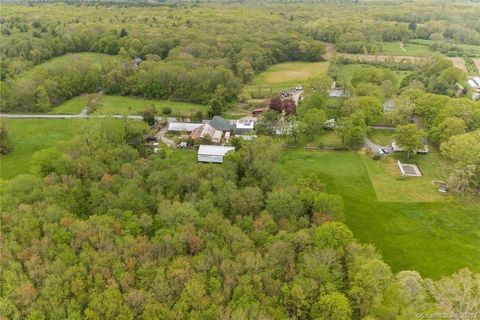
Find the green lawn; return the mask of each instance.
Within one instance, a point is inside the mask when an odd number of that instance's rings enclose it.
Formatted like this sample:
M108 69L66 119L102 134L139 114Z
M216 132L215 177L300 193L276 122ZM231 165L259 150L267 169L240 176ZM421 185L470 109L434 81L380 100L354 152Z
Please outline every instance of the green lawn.
M440 158L438 152L432 151L426 155L415 155L411 156L410 162L416 163L423 173L423 177L402 177L396 160L408 162L405 153L397 153L387 156L380 160L375 161L367 157L362 157L363 162L369 173L378 201L385 202L442 202L452 200L453 195L449 194L443 194L438 192L438 185L433 181L445 181L446 177L444 170L445 165Z
M104 95L102 98L100 107L94 112L97 114L124 114L128 113L133 114L141 114L144 110L152 105L154 105L158 113L161 113L162 109L166 107L170 107L172 111L171 116L178 116L183 115L187 116L197 111L202 111L205 115L208 110L208 106L184 102L178 102L166 100L140 99L142 98L120 96ZM82 111L84 104L82 97L75 97L65 102L59 106L53 109L50 113L59 114L76 114Z
M272 66L265 71L257 75L250 84L245 87L245 90L250 93L254 97L263 97L278 93L286 89L294 87L298 85L302 85L310 78L327 72L329 64L329 62L290 62L286 63L283 63Z
M32 156L36 151L53 146L60 141L67 140L72 138L77 129L80 122L85 120L75 119L9 119L8 124L12 140L15 148L12 152L0 158L0 178L5 179L10 179L19 174L30 172L30 163Z
M54 67L59 64L69 63L75 61L83 60L95 65L96 65L100 68L102 63L106 57L116 57L107 54L90 52L85 52L81 53L70 53L57 57L53 58L26 71L20 74L18 77L26 77L30 76L32 72L36 72L42 70L42 69L47 70L52 67Z
M401 42L383 42L382 46L382 50L381 54L388 55L411 56L422 56L427 55L432 53L427 45L418 44L410 43L405 43L402 50Z
M202 111L205 115L208 110L208 106L184 102L177 102L166 100L151 100L132 97L117 96L103 95L101 102L101 106L97 109L96 113L101 114L120 114L127 113L140 114L148 107L154 105L158 113L160 113L164 107L170 107L172 111L172 116L185 115L189 115L197 111Z
M55 114L77 114L81 112L84 108L85 106L85 102L83 98L81 97L76 97L71 99L56 107L51 111L48 113Z
M371 129L368 135L369 139L373 142L379 145L384 146L391 145L392 140L393 138L394 130L393 130L372 129Z
M340 194L344 200L347 225L352 229L356 237L363 242L375 244L394 271L407 270L417 270L424 276L436 279L449 274L465 266L475 271L480 271L480 229L476 226L480 225L479 203L469 204L452 197L448 197L438 202L394 202L378 201L376 191L372 183L369 171L376 163L362 155L354 152L310 152L302 150L291 150L286 152L280 162L281 166L292 175L298 176L309 173L316 173L327 186L328 192ZM398 189L398 193L402 193L406 197L410 194L424 191L415 188L419 186L412 185L411 187ZM426 171L426 165L420 163L421 169ZM382 178L373 173L375 179Z

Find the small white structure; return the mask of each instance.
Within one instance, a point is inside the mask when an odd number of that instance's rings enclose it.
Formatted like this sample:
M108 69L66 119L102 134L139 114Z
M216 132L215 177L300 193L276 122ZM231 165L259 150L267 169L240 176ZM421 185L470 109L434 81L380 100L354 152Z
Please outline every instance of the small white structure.
M341 89L337 88L332 90L329 92L329 97L334 98L340 98L347 97L346 93Z
M202 123L195 123L177 122L169 122L167 130L173 132L191 132L197 128L203 125Z
M476 76L474 78L473 76L473 80L477 83L477 86L480 86L480 76Z
M335 119L328 119L324 124L324 128L328 130L333 130L335 128L336 124L336 123Z
M255 124L257 120L257 118L253 117L248 117L248 116L240 119L236 121L235 126L235 135L237 136L252 132L253 132Z
M476 82L471 79L470 78L467 82L470 87L473 88L477 87L477 86Z
M213 163L223 163L224 157L228 152L233 151L236 149L234 147L226 146L203 145L200 145L198 150L198 154L197 158L198 162Z
M383 110L384 114L386 112L390 112L394 110L395 106L395 104L393 100L388 100L390 101L386 101L383 105Z

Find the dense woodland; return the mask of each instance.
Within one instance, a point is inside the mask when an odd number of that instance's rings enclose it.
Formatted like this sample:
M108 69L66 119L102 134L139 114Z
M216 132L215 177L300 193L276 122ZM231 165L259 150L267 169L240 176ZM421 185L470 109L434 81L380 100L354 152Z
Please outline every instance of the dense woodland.
M167 98L207 104L218 89L226 103L235 100L241 85L272 64L287 61L320 61L325 50L325 42L334 43L337 51L355 53L381 53L383 41L407 40L415 38L432 39L445 45L466 44L480 44L480 25L474 7L464 4L427 4L420 6L408 3L400 5L359 3L355 5L335 4L279 4L266 3L262 5L209 5L173 5L147 8L128 7L88 6L70 6L59 4L23 6L2 5L0 45L2 92L2 109L12 111L35 112L48 110L62 102L81 93L102 90L108 93L155 98ZM49 59L69 53L90 51L116 55L116 59L107 59L100 67L90 65L80 60L30 72L27 77L20 74ZM146 61L137 69L132 62L137 56ZM82 15L76 15L77 10L82 10ZM414 7L415 15L410 16Z
M325 120L336 118L343 149L359 149L373 124L396 126L394 138L411 156L426 137L446 161L451 192L476 197L480 187L480 103L467 98L456 84L464 84L467 74L439 53L419 63L380 61L367 63L346 78L341 69L355 62L343 57L332 57L328 73L308 80L302 103L297 107L290 100L272 96L256 127L257 140L249 142L232 138L236 151L227 155L223 165L198 164L183 160L178 151L163 146L156 157L145 146L146 123L124 119L85 119L74 138L33 154L33 174L0 181L0 319L321 319L408 320L443 313L466 319L480 311L480 275L465 268L437 281L422 277L417 271L393 272L373 245L360 243L346 225L342 196L328 192L323 180L312 174L293 178L278 164L288 141L308 143L325 133ZM337 51L352 53L381 53L382 42L427 39L441 42L447 53L463 44L480 44L480 22L470 3L442 3L334 1L330 3L186 4L136 6L60 4L2 4L0 48L2 112L48 112L69 98L92 92L195 102L210 105L210 116L223 113L240 98L242 87L271 65L286 61L323 61L327 43L334 43ZM77 51L108 54L97 63L82 58L50 64L42 62ZM0 122L0 154L14 150L7 122ZM333 80L347 94L339 99L328 98ZM382 110L384 101L394 100L395 110L385 115ZM282 125L291 132L288 138L275 134ZM155 110L148 110L150 121L154 123Z
M76 139L37 153L34 160L37 176L22 175L2 184L2 239L1 316L10 319L322 319L413 319L416 313L452 312L456 314L478 311L479 277L466 269L436 282L423 278L416 271L404 271L394 274L372 245L364 245L355 240L351 231L342 223L344 214L341 196L326 193L320 180L314 175L292 180L274 165L281 153L281 145L265 137L250 143L237 143L237 149L222 166L179 163L166 152L163 158L144 157L143 127L140 123L120 120L90 121Z

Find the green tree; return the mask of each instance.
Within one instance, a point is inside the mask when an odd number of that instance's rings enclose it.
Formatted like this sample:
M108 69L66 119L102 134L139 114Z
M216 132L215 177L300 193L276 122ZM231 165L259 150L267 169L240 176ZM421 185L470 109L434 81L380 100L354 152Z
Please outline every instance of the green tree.
M13 142L11 140L9 130L7 123L4 119L0 119L0 155L4 155L12 151L14 148Z
M396 126L394 137L397 145L398 145L406 151L407 151L407 160L410 160L410 154L418 149L422 146L422 140L426 135L424 131L419 129L416 124L408 124L404 125Z
M324 126L327 119L326 113L322 110L315 108L313 108L308 110L302 118L302 121L300 125L300 132L310 140L311 140L316 136L320 134L324 131Z
M310 315L312 319L321 320L328 320L332 319L339 320L347 320L351 319L352 311L348 300L343 294L338 292L334 292L326 295L321 296L318 302L314 303L311 310Z
M44 112L50 110L52 106L47 90L42 86L38 86L38 87L35 93L35 99L36 109L40 111L40 112Z
M340 127L340 131L342 135L342 140L343 144L351 148L358 148L363 145L364 139L367 133L367 126L365 122L364 115L360 112L356 112L347 118L344 118Z

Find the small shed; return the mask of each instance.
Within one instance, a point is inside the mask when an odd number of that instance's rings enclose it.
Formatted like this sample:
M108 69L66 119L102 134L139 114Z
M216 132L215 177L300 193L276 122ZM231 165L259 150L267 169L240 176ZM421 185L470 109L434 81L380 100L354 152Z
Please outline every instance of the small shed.
M198 162L213 163L223 163L224 157L228 152L236 150L234 149L236 148L229 146L225 146L205 145L200 145L198 151Z
M394 110L395 106L395 104L393 100L388 100L390 101L386 101L383 105L383 112L390 112Z

